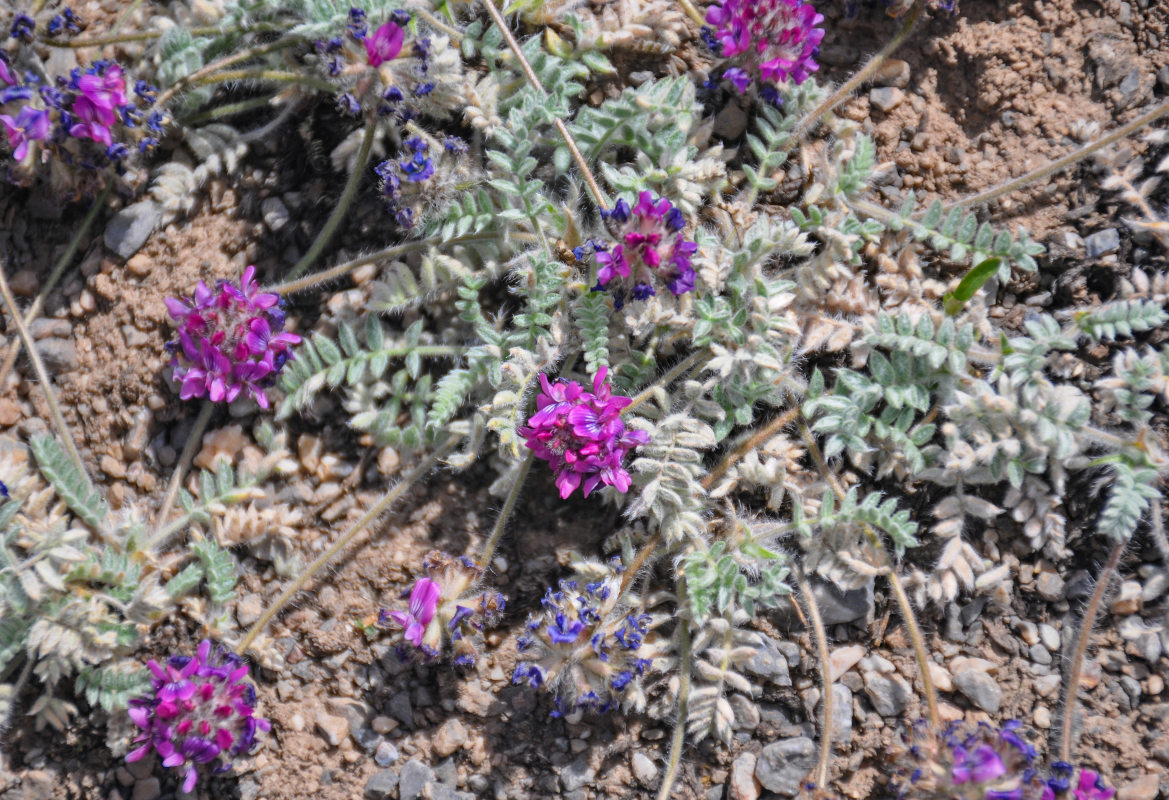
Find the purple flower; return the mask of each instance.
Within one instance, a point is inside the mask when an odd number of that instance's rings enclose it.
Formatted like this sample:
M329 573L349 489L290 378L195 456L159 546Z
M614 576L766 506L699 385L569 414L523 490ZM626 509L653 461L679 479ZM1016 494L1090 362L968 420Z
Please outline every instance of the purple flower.
M714 29L711 38L718 43L719 56L736 59L739 64L722 73L740 93L746 91L752 75L757 75L763 83L780 84L790 79L799 84L819 68L814 59L824 35L823 28L818 27L824 20L812 5L801 0L722 0L707 11L706 20Z
M171 363L174 368L174 379L180 383L180 398L185 399L207 397L214 402L232 402L244 391L264 409L270 405L266 391L292 353L292 348L301 342L300 336L282 331L285 319L276 294L261 292L255 280L255 266L248 266L237 286L222 280L213 290L200 281L192 298L166 298L164 302L170 315L179 324L177 353Z
M404 40L404 30L392 21L387 21L375 31L372 36L367 36L364 41L369 65L376 67L397 57L401 50Z
M128 714L141 731L133 741L140 746L130 752L125 760L130 763L143 759L152 751L158 753L164 767L183 767L183 792L191 792L196 785L199 765L216 763L215 773L231 769L230 756L244 754L251 750L257 731L270 731L270 722L255 716L255 690L251 684L242 682L249 668L235 655L222 650L211 659L211 641L203 640L194 657L173 655L163 665L151 659L146 664L153 676L153 695L130 700Z
M20 110L15 119L8 115L0 115L0 122L4 125L10 145L13 149L13 158L18 162L23 161L28 152L29 142L33 140L43 140L48 133L49 125L48 113L43 110L39 110L26 105Z
M422 578L415 585L410 595L409 611L389 611L386 616L405 629L404 637L416 647L421 647L424 633L435 615L441 591L437 583L427 578Z
M1083 769L1076 787L1073 791L1076 800L1109 800L1115 793L1115 789L1104 785L1101 776L1092 770Z
M618 224L618 242L611 246L603 242L592 242L598 269L597 274L598 288L614 291L618 307L622 306L628 294L641 301L654 294L653 281L658 279L676 296L694 290L696 277L690 259L697 251L697 245L684 237L685 221L681 211L664 198L656 198L650 191L643 191L632 209L624 199L619 199L608 215L610 221Z
M979 783L991 781L1005 774L1006 769L1002 759L991 745L978 745L971 753L961 750L956 751L956 755L961 754L961 759L952 770L952 782L957 785L973 781Z
M594 377L593 392L587 392L577 382L560 380L552 385L545 374L540 376L542 390L537 398L537 411L519 431L537 457L548 461L556 476L556 483L562 499L566 499L580 486L586 498L599 483L612 486L622 493L628 491L632 480L622 465L626 454L636 446L648 443L650 437L643 431L628 430L619 413L630 404L631 398L613 395L606 381L608 369L602 366Z

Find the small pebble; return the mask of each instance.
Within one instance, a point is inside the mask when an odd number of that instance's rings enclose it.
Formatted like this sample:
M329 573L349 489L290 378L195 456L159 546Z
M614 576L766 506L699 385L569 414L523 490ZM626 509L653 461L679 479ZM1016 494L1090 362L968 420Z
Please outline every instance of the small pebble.
M1092 234L1084 239L1086 251L1089 258L1098 258L1104 255L1116 252L1120 245L1119 231L1115 228L1108 228Z
M879 87L871 90L869 94L871 105L881 111L887 113L896 108L904 99L904 94L901 89L889 87Z
M1109 606L1112 613L1119 616L1137 613L1141 607L1141 600L1142 588L1139 582L1133 581L1123 581L1119 590Z
M733 762L728 780L728 800L757 800L761 791L761 785L755 774L757 760L755 754L748 752L743 752Z
M1059 575L1053 572L1044 571L1039 574L1036 581L1036 590L1041 597L1050 602L1056 602L1064 598L1064 581Z
M1037 706L1033 715L1033 721L1036 727L1042 729L1050 729L1052 720L1050 710L1045 706Z
M399 757L399 753L397 747L389 741L383 741L376 749L374 757L375 762L380 766L386 767L395 762Z
M659 770L655 763L648 756L638 750L634 754L631 760L631 768L636 779L644 786L653 786L659 773Z
M349 734L350 724L348 720L343 717L336 716L321 712L315 717L315 727L320 731L331 746L335 747L341 744Z
M991 714L997 713L1001 705L1003 697L1002 690L998 683L986 673L972 670L965 670L954 675L954 683L958 690L970 700L977 707Z

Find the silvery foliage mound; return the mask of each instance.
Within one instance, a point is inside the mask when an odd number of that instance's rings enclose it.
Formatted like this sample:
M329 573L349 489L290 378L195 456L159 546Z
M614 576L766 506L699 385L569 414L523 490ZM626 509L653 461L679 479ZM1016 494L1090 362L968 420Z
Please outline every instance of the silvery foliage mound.
M57 440L48 435L34 437L28 450L10 439L0 440L0 476L7 493L0 505L0 725L7 726L18 712L33 716L38 729L48 724L61 730L78 710L72 699L83 697L93 707L108 711L124 708L128 699L150 688L150 676L135 654L154 625L183 612L194 617L211 632L232 624L224 612L235 597L236 565L231 552L198 532L231 504L255 498L258 486L283 459L282 438L265 429L256 434L271 450L254 471L238 471L221 461L216 472L200 472L197 493L180 491L181 514L163 524L149 524L133 506L114 512L102 492L77 467ZM192 532L190 548L175 548L172 539L181 532Z
M528 452L517 432L530 414L541 373L586 379L607 365L617 393L640 397L627 422L652 436L628 465L636 484L627 497L606 489L604 500L621 506L628 524L613 540L628 566L642 546L664 565L649 578L658 606L672 609L653 630L668 643L631 703L666 717L688 690L690 733L728 741L734 725L730 696L758 693L742 667L761 643L749 621L785 601L792 569L847 587L862 586L924 542L933 556L909 558L908 581L918 603L950 601L960 592L1002 591L1008 568L996 567L1001 547L1066 556L1068 487L1089 484L1099 494L1087 532L1126 540L1156 497L1165 462L1147 428L1154 396L1165 392L1166 351L1124 349L1113 372L1094 387L1076 381L1068 365L1084 345L1131 340L1165 323L1164 298L1138 290L1115 302L1056 315L1033 311L1008 328L995 323L981 295L943 298L959 281L929 277L919 258L982 272L979 282L1034 270L1041 250L1022 229L1012 235L938 203L920 212L911 194L895 212L864 200L876 169L873 143L848 120L828 116L812 143L790 141L799 121L824 95L813 80L787 91L782 109L755 106L744 146L735 151L715 139L694 84L686 77L657 77L592 106L583 104L583 81L607 67L593 50L549 52L537 36L522 45L545 89L528 86L496 30L476 20L462 29L462 53L483 67L469 70L461 118L485 137L471 185L456 201L434 208L419 231L420 260L390 264L365 301L328 319L284 376L280 418L317 407L335 390L355 427L377 444L414 450L460 434L464 446L448 463L459 469L488 456L499 472L494 491L506 495ZM553 124L563 118L606 192L633 200L646 189L682 208L697 248L697 290L677 298L665 293L618 307L570 250L605 233ZM980 549L962 533L996 531Z

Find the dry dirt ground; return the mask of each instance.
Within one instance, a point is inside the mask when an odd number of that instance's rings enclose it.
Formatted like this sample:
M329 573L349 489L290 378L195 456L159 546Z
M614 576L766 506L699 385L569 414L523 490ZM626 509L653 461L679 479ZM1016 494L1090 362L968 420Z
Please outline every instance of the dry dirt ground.
M400 595L427 549L462 552L489 528L497 505L487 491L491 470L478 466L465 474L437 474L359 541L271 629L275 668L259 670L257 689L275 730L259 754L235 774L200 783L199 796L273 799L391 797L607 798L652 796L655 772L664 760L669 728L646 718L612 715L573 722L549 718L550 699L510 685L516 631L573 550L596 554L619 523L616 513L578 502L552 502L551 479L534 477L515 517L491 580L509 593L509 615L475 669L403 667L384 641L369 641L352 625ZM862 89L840 112L873 133L882 160L894 163L881 194L912 188L920 195L952 199L986 189L1075 148L1095 123L1107 131L1169 95L1169 10L1164 2L965 1L957 15L933 14L918 28L873 86ZM156 505L194 419L193 406L181 403L164 375L162 343L170 336L162 297L188 292L197 279L233 278L249 262L274 280L312 239L340 182L292 134L254 148L239 185L213 185L192 216L159 232L127 263L105 250L96 232L36 326L70 425L115 505ZM954 719L1022 719L1045 752L1044 738L1059 727L1059 675L1081 607L1104 555L1086 517L1069 521L1075 558L1055 565L1030 556L1019 565L1009 608L993 610L980 601L922 613L931 651L946 673L962 658L984 659L1005 697L996 713L981 712L942 675L944 712ZM1120 568L1141 599L1117 604L1099 625L1085 682L1079 758L1120 786L1120 800L1169 798L1169 694L1164 690L1169 642L1164 554L1140 538ZM1038 273L999 290L1005 324L1016 322L1026 302L1051 308L1108 299L1135 265L1153 273L1167 266L1155 244L1134 241L1087 163L993 205L986 212L1000 224L1025 224L1051 251ZM904 722L922 713L915 698L895 698L895 714L877 711L873 675L915 679L902 627L880 585L871 598L841 605L844 621L829 627L852 709L832 766L831 790L855 799L889 795L881 754ZM745 711L732 747L689 747L675 797L751 798L750 756L775 739L815 734L816 661L807 634L782 613L762 623L779 644L756 717ZM290 423L290 438L303 471L296 485L281 485L282 498L307 509L290 546L309 559L375 501L397 466L393 452L371 453L323 407ZM147 763L126 770L105 748L98 724L55 737L14 727L3 736L0 799L21 800L55 797L150 800L175 796L176 782ZM0 188L0 253L17 292L30 298L80 218L76 211L48 220L18 191ZM897 23L868 8L851 21L826 0L827 29L821 74L840 81L894 32ZM0 431L23 438L45 427L41 394L23 363L0 390ZM279 592L281 580L270 563L242 550L241 625ZM212 420L203 460L216 451L235 457L248 445L252 420L221 413ZM380 208L368 202L344 230L339 249L355 253L377 227ZM164 623L151 645L156 654L202 635L197 619L184 616ZM296 223L273 234L260 220L259 203L272 193L283 196ZM1083 238L1115 227L1119 246L1090 256ZM355 468L363 470L355 489L335 502L329 485ZM302 300L292 316L310 328L322 297Z

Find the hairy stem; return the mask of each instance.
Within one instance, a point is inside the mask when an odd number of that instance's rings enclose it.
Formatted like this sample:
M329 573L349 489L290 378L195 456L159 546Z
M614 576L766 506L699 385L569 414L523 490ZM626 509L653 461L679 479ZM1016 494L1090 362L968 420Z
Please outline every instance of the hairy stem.
M1169 112L1169 101L1166 101L1110 133L1060 158L996 187L956 201L944 207L944 212L948 214L951 210L983 205L1035 182L1043 180L1079 162L1100 150L1126 137L1149 124Z
M241 657L256 638L280 611L305 585L311 578L345 549L355 536L381 515L415 483L422 478L457 444L459 436L452 436L409 472L394 487L305 569L303 573L287 586L251 627L234 649Z
M625 569L619 589L618 596L624 595L638 574L656 550L661 540L660 532L652 535L635 557L632 563Z
M161 38L166 31L153 30L88 38L56 39L42 36L38 41L43 44L53 47L76 49L129 42L144 41ZM250 26L237 26L225 28L211 26L188 29L192 37L222 35L229 35L237 33L256 33L282 31L282 26L266 23L261 23Z
M652 397L657 390L668 385L695 366L710 355L708 348L703 348L694 352L678 363L650 385L637 394L632 401L621 413L624 414L629 412Z
M325 92L332 92L336 90L335 86L326 80L290 71L275 70L264 68L242 68L242 69L219 72L194 80L189 80L190 85L201 86L208 86L223 83L248 80L259 80L277 83L286 83L302 85Z
M690 0L679 0L684 11L695 23L701 27L707 24L704 16L694 5Z
M222 105L181 120L180 124L187 126L194 126L246 112L267 107L272 103L276 95L266 95L259 97L251 98L232 103Z
M56 262L33 302L25 313L24 322L29 326L38 317L49 294L53 290L79 249L82 240L90 229L110 192L113 184L109 183L99 194L77 230L71 238L64 252ZM8 375L15 363L20 351L20 345L14 341L9 347L0 370L0 387L4 386Z
M898 605L906 624L921 678L931 727L939 730L940 722L936 690L928 668L929 660L923 637L910 601L896 572L893 560L879 535L867 523L862 526L866 539L883 560L882 568L888 579ZM837 497L843 501L845 493L829 469L817 442L805 423L801 421L801 433L811 457Z
M534 451L529 451L520 466L493 528L479 561L480 566L485 569L489 566L490 560L500 540L507 523L513 511L533 461L534 457Z
M676 589L678 601L678 614L676 639L679 658L680 675L678 697L677 715L664 777L658 795L658 800L668 800L677 776L684 746L688 716L688 706L691 683L692 655L691 651L690 620L685 579L679 575L676 582Z
M1097 584L1086 608L1078 635L1070 664L1065 692L1064 711L1060 735L1060 760L1070 763L1075 715L1083 666L1095 621L1112 578L1116 571L1127 541L1117 541L1110 552L1108 560L1097 579Z
M378 123L376 117L371 117L367 122L356 162L335 208L308 251L289 272L289 279L297 279L308 270L321 254L332 238L341 222L348 213L363 178L370 159Z
M461 43L464 35L462 32L442 21L429 11L421 7L416 7L411 10L430 25L446 34L456 44Z
M0 258L0 295L6 312L15 326L20 339L29 356L49 410L52 422L62 443L80 475L89 479L87 470L63 416L51 384L49 375L18 308L5 275L3 262Z
M831 756L833 727L834 697L830 658L826 631L818 605L802 570L797 570L796 574L798 587L806 605L811 623L811 629L815 639L820 664L823 702L823 717L819 757L816 772L817 789L825 789L827 782L829 761Z
M797 406L783 413L778 415L767 424L730 451L701 482L702 488L709 490L729 469L740 461L749 453L767 441L781 429L792 422L801 412L801 408Z
M545 90L507 24L494 4L494 0L483 0L483 4L487 9L495 25L499 28L509 47L517 58L528 81L537 91L546 94ZM597 205L602 210L607 210L609 206L607 199L601 190L594 175L571 134L562 120L556 119L555 126L563 139L582 174Z
M177 462L169 485L155 520L155 526L164 526L172 510L184 478L192 460L201 441L203 432L210 418L216 404L208 400L204 402L197 417Z
M159 95L154 104L155 107L162 107L180 91L188 85L201 81L224 67L245 61L256 56L262 55L295 45L302 40L297 37L286 37L230 54L213 62L178 80Z

